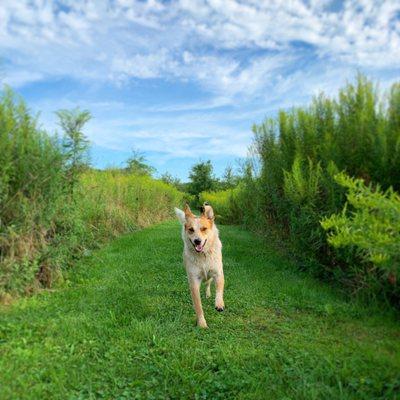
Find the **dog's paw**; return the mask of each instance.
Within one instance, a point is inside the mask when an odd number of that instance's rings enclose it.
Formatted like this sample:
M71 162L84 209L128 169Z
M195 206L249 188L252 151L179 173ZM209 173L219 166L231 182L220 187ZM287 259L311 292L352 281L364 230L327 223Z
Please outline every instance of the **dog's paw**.
M216 298L215 305L215 309L219 312L225 311L224 310L225 307L223 299L219 298Z
M208 328L207 324L205 319L203 318L204 319L199 319L197 322L197 326L201 328Z

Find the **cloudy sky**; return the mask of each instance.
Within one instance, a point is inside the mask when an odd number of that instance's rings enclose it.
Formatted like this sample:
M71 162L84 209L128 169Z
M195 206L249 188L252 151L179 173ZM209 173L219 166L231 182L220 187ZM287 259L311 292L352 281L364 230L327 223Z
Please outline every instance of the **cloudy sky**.
M213 161L217 174L222 172L226 164L234 165L236 159L245 156L252 138L251 125L275 114L278 109L307 103L312 96L321 91L332 94L359 70L378 80L383 88L400 77L400 0L331 1L327 0L164 0L102 0L90 1L0 0L0 79L11 86L24 97L33 111L41 111L40 122L50 132L56 129L54 110L79 106L92 112L94 118L85 129L93 145L92 160L97 167L120 166L133 148L140 149L161 174L167 170L185 180L189 166L200 159Z

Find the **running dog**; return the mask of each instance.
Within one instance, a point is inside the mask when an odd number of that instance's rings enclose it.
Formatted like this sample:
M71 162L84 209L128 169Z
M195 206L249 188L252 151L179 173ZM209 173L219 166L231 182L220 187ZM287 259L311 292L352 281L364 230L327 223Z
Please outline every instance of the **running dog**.
M224 311L224 302L223 298L224 284L224 278L222 258L222 245L219 237L219 233L214 221L214 213L212 207L204 202L201 215L198 217L194 215L187 204L183 211L175 207L175 212L182 225L182 237L184 245L183 258L184 263L187 273L192 299L197 318L197 325L202 328L207 328L207 324L203 312L200 294L200 285L203 280L206 284L206 296L208 299L211 295L210 284L214 280L216 286L215 309L220 312Z

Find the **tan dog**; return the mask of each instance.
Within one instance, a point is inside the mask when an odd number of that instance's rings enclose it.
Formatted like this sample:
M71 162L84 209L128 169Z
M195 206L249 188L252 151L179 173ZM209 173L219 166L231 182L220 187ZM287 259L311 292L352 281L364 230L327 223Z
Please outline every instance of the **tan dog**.
M219 237L219 233L214 221L214 213L212 207L205 202L203 206L203 211L200 217L196 217L191 211L188 205L185 206L184 211L175 208L175 212L179 220L182 224L182 237L184 244L183 258L189 282L193 303L197 318L197 325L203 328L207 328L207 324L203 312L200 294L200 286L202 281L206 282L206 298L210 297L211 293L210 286L213 279L216 286L215 309L220 312L224 310L223 292L224 288L224 277L222 259L222 245Z

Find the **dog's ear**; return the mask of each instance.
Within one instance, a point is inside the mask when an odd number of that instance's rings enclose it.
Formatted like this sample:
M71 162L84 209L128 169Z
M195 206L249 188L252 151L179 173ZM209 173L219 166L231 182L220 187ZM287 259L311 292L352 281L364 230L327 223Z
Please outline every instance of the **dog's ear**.
M202 207L202 215L208 219L212 221L214 221L215 218L213 209L212 208L207 202L205 202Z
M181 224L185 224L186 220L184 211L181 210L177 208L175 208L175 213L178 219L181 223Z
M184 209L184 213L186 218L191 218L195 217L190 208L188 204L189 203L186 203Z

